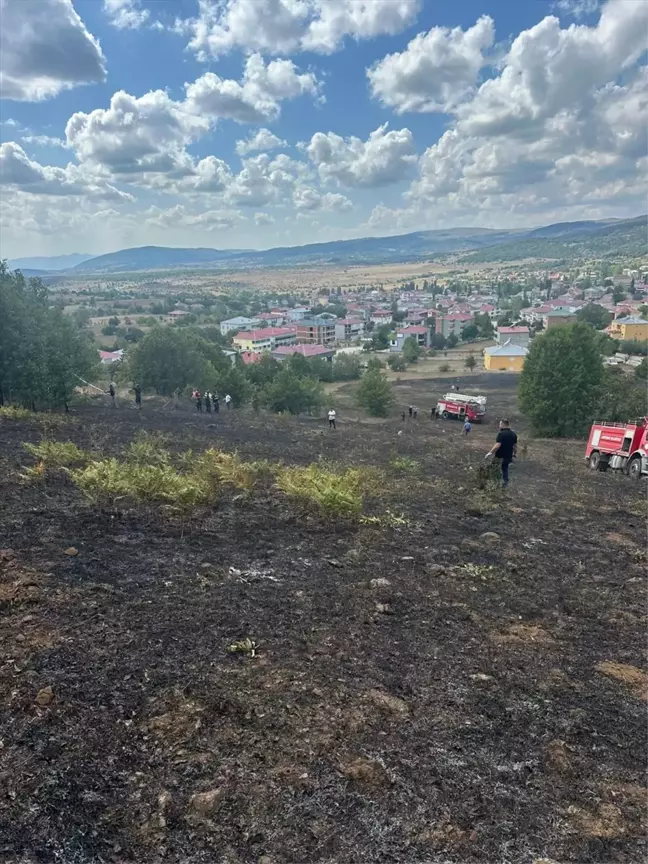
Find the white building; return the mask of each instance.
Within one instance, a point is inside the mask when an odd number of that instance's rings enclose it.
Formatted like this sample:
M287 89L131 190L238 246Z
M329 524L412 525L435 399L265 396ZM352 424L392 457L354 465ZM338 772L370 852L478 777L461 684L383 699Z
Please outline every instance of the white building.
M257 319L252 319L242 316L238 316L231 319L224 320L220 324L220 328L221 334L225 336L232 331L248 331L259 327L262 323Z

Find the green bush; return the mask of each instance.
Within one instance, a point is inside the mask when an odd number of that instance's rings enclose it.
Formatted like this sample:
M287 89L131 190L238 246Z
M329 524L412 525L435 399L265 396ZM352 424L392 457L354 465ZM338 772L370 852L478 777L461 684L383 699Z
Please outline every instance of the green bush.
M72 442L57 442L45 440L36 445L27 443L23 444L24 448L34 456L48 468L62 468L85 463L89 460L89 454L79 448Z
M135 435L134 439L124 451L124 458L129 464L138 465L168 465L170 462L170 455L168 451L163 449L164 437L158 433L148 433L141 431Z
M317 505L320 509L329 514L354 517L360 514L363 501L362 491L363 485L363 477L360 469L347 469L341 472L334 472L317 465L311 465L307 467L294 467L281 469L277 474L276 486L288 495Z
M0 409L0 419L19 421L28 421L35 418L34 412L22 407L16 406L2 406Z
M371 416L380 417L388 416L390 408L394 400L391 385L386 377L379 369L367 368L360 382L357 396L359 404L366 409Z

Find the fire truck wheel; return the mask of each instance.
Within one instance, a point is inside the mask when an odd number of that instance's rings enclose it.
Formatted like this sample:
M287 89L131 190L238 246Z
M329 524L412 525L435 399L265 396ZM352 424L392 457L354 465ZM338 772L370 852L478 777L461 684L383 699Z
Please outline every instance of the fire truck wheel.
M449 417L449 413L445 410L444 410L441 415L443 419L447 420Z
M601 454L597 451L593 451L589 458L589 467L593 470L597 470L602 471L607 470L608 465L606 461L602 461Z
M628 469L628 474L632 479L637 480L641 478L642 472L641 458L635 456L630 462Z

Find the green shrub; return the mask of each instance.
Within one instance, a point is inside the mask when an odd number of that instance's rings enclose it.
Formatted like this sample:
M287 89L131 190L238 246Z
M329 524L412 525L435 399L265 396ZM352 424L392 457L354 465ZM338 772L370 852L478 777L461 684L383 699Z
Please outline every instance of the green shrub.
M39 445L24 443L24 448L40 461L44 463L46 469L53 468L53 469L69 467L73 465L84 464L89 460L89 454L79 448L72 442L56 442L47 440L43 440Z
M156 465L161 466L170 464L170 455L168 451L161 446L164 442L164 437L158 433L148 433L141 431L135 435L133 440L124 451L124 457L128 463L136 465Z
M417 461L407 456L393 456L390 461L390 464L393 469L411 473L417 472L421 464Z
M363 501L362 491L364 483L362 470L350 468L340 472L334 472L317 465L311 465L307 467L293 467L281 469L278 473L276 483L277 487L290 496L315 504L327 514L356 517L360 514Z
M112 506L121 498L129 494L128 466L112 458L107 460L92 463L84 468L71 471L70 474L73 481L91 503L97 506Z
M0 409L0 418L8 420L23 421L27 421L34 418L34 413L27 409L17 406L2 406Z

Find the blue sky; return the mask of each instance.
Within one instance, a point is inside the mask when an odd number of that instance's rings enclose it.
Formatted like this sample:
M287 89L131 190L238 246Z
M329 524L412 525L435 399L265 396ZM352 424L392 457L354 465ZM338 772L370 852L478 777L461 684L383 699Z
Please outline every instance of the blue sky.
M263 247L463 225L510 227L573 219L634 215L645 208L647 156L646 40L648 5L640 0L558 0L554 3L460 0L163 0L0 0L2 20L0 55L0 254L7 257L80 251L97 254L126 246L150 244Z

